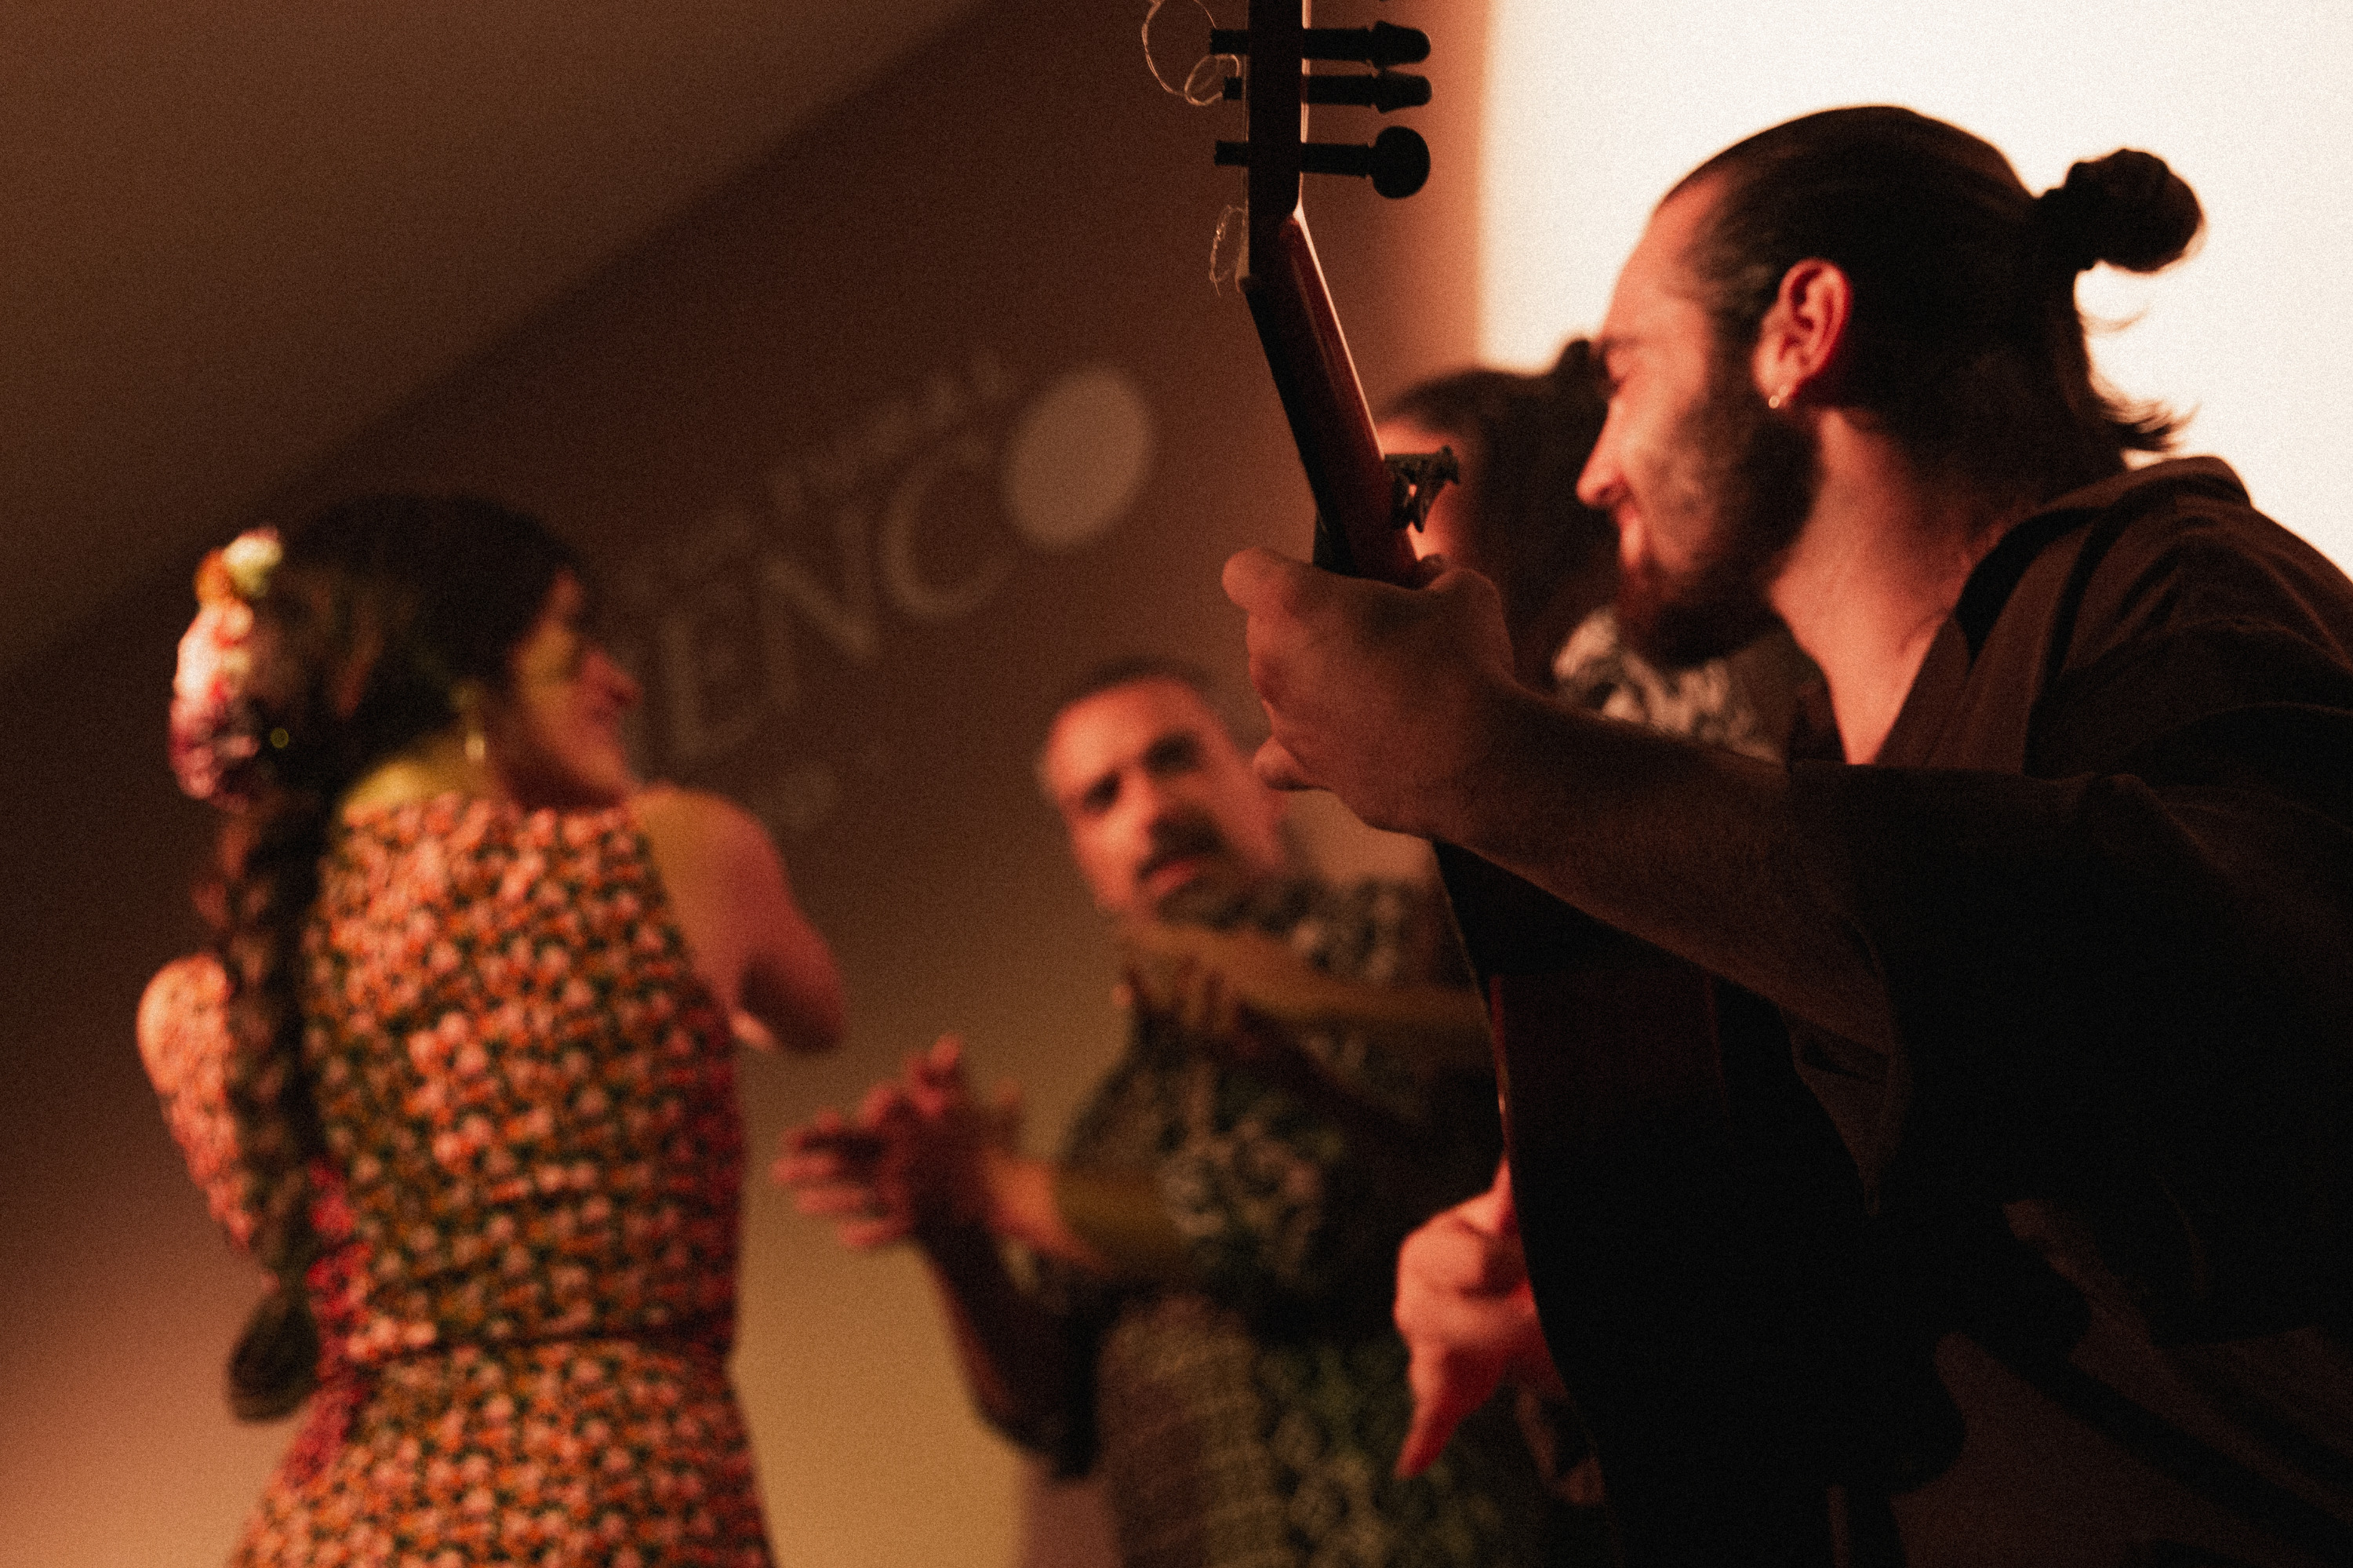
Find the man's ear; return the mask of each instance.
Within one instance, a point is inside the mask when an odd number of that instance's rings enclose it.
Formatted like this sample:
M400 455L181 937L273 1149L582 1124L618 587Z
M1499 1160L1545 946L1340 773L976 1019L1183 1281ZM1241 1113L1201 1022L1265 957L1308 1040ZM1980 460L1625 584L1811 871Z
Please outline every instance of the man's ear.
M1852 293L1851 281L1838 265L1818 258L1797 261L1785 272L1774 301L1762 320L1754 358L1755 384L1775 408L1788 408L1810 397L1819 397L1833 390L1851 318Z

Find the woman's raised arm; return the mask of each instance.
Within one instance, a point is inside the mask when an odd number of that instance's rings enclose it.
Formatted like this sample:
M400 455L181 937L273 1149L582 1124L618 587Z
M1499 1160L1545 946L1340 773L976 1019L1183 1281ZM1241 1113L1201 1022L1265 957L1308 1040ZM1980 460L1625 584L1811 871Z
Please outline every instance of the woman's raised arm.
M731 1012L749 1013L777 1042L801 1052L828 1049L839 1040L844 1026L844 1000L839 969L828 945L794 900L784 864L762 824L744 809L718 797L668 786L652 786L635 797L633 802L688 948L702 976Z

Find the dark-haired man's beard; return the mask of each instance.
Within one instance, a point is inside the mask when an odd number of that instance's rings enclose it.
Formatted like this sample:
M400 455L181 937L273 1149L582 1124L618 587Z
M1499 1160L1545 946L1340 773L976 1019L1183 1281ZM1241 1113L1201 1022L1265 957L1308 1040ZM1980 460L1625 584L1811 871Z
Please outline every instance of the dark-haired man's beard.
M1776 414L1736 366L1737 358L1719 353L1705 398L1683 416L1676 434L1674 461L1685 469L1675 488L1697 498L1708 519L1695 565L1671 576L1652 564L1622 572L1616 603L1621 638L1634 652L1667 670L1685 669L1738 651L1777 623L1767 595L1772 578L1811 508L1818 480L1817 442L1810 430Z
M1229 922L1250 890L1226 838L1212 820L1206 815L1180 813L1152 824L1152 850L1135 874L1140 885L1174 860L1195 860L1201 863L1193 877L1152 901L1153 915L1164 923L1220 926Z

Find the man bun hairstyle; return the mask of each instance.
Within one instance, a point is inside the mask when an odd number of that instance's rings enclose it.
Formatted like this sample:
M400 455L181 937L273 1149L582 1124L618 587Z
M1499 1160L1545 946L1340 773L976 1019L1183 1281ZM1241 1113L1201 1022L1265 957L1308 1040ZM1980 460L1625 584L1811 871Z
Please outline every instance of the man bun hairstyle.
M2103 262L2146 273L2185 255L2203 223L2196 196L2158 157L2129 149L2075 164L2063 184L2036 198L1996 148L1959 128L1897 107L1870 106L1825 111L1771 127L1714 156L1674 189L1711 192L1714 203L1688 256L1722 352L1746 355L1789 267L1811 258L1837 265L1853 286L1852 313L1838 359L1807 392L1808 400L1863 413L1929 471L2014 501L2035 502L2122 470L2126 451L2168 449L2179 423L2160 406L2126 404L2095 379L2073 288L2080 272Z
M2071 272L2081 272L2104 263L2138 273L2155 272L2185 256L2202 228L2202 213L2194 193L2160 158L2141 151L2123 148L2102 158L2074 163L2063 184L2036 196L2029 223L2033 238L2048 258Z

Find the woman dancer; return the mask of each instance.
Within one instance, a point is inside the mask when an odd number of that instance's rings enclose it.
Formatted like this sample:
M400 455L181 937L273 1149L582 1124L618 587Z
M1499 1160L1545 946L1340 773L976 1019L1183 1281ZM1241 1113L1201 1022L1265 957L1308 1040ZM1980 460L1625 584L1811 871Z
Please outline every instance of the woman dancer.
M226 809L218 876L199 896L218 933L213 952L173 963L151 983L138 1019L141 1050L211 1211L273 1277L230 1361L231 1404L248 1419L311 1409L237 1548L237 1564L515 1563L763 1565L768 1561L744 1429L728 1385L740 1160L730 1033L818 1050L840 1032L840 981L758 823L724 801L633 779L618 727L638 690L588 630L589 595L571 553L533 519L482 500L383 497L333 508L284 543L257 531L206 560L173 702L173 762L186 790Z

